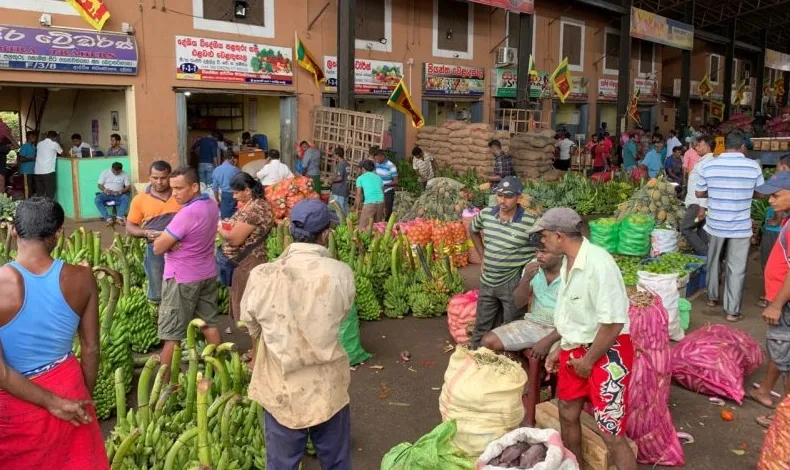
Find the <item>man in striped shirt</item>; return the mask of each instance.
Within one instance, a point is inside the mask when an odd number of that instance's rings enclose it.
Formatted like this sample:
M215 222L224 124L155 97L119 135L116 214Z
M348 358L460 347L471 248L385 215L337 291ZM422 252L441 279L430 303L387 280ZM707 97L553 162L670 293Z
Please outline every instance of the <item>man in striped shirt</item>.
M518 203L522 190L521 182L515 177L509 176L501 179L496 189L498 206L487 208L474 219L470 227L470 237L483 262L476 316L476 323L471 342L472 347L478 347L484 334L503 324L519 319L519 310L513 300L513 293L519 283L521 274L526 264L535 258L535 248L531 245L529 232L537 221L536 217L528 214ZM481 231L486 238L483 242Z
M396 165L387 158L387 152L383 149L376 149L374 155L374 159L376 163L375 171L381 178L383 182L385 211L385 216L384 221L388 220L394 209L395 189L399 182L399 177Z
M745 280L748 255L752 233L751 204L756 187L765 183L760 166L756 161L745 157L745 137L740 131L732 131L725 139L725 151L716 158L699 164L699 175L696 187L696 197L708 199L707 219L705 229L709 235L707 270L708 307L715 307L721 299L719 290L720 272L720 259L726 247L725 259L727 264L723 308L729 322L741 321L740 309Z

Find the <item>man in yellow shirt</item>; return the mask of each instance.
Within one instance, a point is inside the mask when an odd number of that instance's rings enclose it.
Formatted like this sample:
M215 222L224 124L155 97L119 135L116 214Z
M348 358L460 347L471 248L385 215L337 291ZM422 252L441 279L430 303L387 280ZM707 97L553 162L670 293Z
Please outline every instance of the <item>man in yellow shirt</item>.
M629 334L628 299L620 271L611 255L582 236L580 228L583 219L574 211L565 207L548 210L531 231L539 234L547 252L565 256L560 271L561 282L554 314L554 326L561 339L560 348L549 355L545 365L549 371L558 373L558 392L562 441L576 456L578 461L582 461L580 416L586 401L592 402L596 422L618 470L636 470L636 458L626 442L625 434L628 415L627 399L634 353Z

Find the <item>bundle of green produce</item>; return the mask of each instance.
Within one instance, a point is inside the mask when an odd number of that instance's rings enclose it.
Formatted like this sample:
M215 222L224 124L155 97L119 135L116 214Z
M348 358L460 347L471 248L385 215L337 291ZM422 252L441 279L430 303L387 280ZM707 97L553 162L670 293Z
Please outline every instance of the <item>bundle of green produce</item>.
M642 258L633 256L614 255L614 258L622 274L625 285L629 287L633 287L637 285L638 281L638 276L637 272L640 271Z
M618 240L617 253L630 256L646 256L649 252L651 241L651 237L655 224L654 220L650 216L639 214L632 214L625 217L621 220Z
M4 194L0 194L0 221L5 222L12 222L14 218L17 204L12 198L7 195L3 193Z
M632 184L626 181L614 181L602 183L596 182L575 173L566 173L563 178L556 182L549 182L544 179L526 181L524 187L524 193L530 197L533 207L544 210L559 207L568 207L572 208L582 215L597 214L607 214L612 212L632 195L634 188Z
M752 200L751 207L751 217L754 226L758 227L761 231L767 216L767 211L769 207L768 201L765 199L756 199L756 198Z
M416 196L409 192L403 191L397 191L396 193L393 211L397 220L403 220L407 213L411 211L419 195Z
M425 250L420 246L416 246L417 260L414 261L423 269L415 269L414 282L410 288L409 295L410 308L414 316L420 318L428 318L443 315L447 310L447 306L452 296L463 292L463 281L456 269L453 267L449 257L444 256L438 261L433 261L433 247L430 243Z
M775 175L776 171L776 167L763 167L762 171L764 179L764 180L768 180Z
M590 236L590 241L594 244L603 247L610 253L616 253L618 244L620 224L618 220L613 218L602 218L589 222Z
M191 468L240 469L265 469L266 448L261 425L263 410L259 404L244 397L249 377L240 360L233 344L210 345L198 356L196 335L203 322L195 319L189 326L188 341L189 368L186 373L180 373L180 349L174 354L172 364L159 364L159 356L154 355L149 358L141 374L137 392L138 409L127 410L123 385L124 375L122 370L116 371L115 403L119 419L105 445L114 469L157 469L170 470ZM170 382L165 384L164 377L167 371L171 372ZM201 361L205 371L202 375L198 372ZM155 373L152 387L151 378Z
M144 268L144 262L146 247L144 239L118 234L116 233L112 244L110 248L105 254L107 264L112 268L121 272L124 278L124 290L126 294L132 286L140 286L145 282L146 276Z
M152 347L159 344L158 331L156 320L157 307L148 301L146 291L138 287L131 287L129 294L122 295L118 302L115 318L119 322L128 327L128 332L132 351L138 353L145 353Z
M230 300L229 291L228 287L217 281L218 285L218 295L217 306L218 313L223 314L229 314L230 310L230 306L229 302Z
M393 154L392 156L388 155L390 157L390 161L396 161L396 165L399 178L399 182L398 186L402 193L402 195L417 196L421 193L421 188L417 174L413 168L412 163L406 159L395 159Z
M352 239L351 246L350 258L348 263L353 269L356 288L356 302L358 309L360 319L370 321L379 320L382 312L382 307L380 301L377 296L372 279L374 276L374 270L373 266L377 256L377 251L378 243L374 240L370 251L366 252L359 239Z
M104 255L101 249L101 232L87 232L83 226L72 233L70 237L66 237L63 232L58 239L57 244L52 253L53 258L59 259L63 259L66 263L73 264L87 263L95 267L100 266L104 264Z
M16 255L15 251L11 250L12 242L12 237L11 224L6 222L0 222L0 265L3 265L13 260Z
M661 178L650 180L636 191L627 202L620 204L615 214L615 218L622 219L631 214L640 214L650 216L659 224L666 223L677 229L685 214L685 209L675 190L676 186L665 181Z
M469 192L463 189L458 182L451 180L440 180L425 190L425 192L415 201L413 206L403 216L400 221L409 221L419 217L423 218L445 220L460 220L463 210L469 207Z

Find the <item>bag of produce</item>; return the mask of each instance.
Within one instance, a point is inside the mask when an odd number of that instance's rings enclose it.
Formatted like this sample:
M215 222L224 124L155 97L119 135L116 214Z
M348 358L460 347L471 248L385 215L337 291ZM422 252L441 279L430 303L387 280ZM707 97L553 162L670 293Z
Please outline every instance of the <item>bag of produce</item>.
M674 341L680 341L685 335L680 323L679 309L678 304L680 296L678 291L677 282L678 276L676 273L666 274L658 274L645 271L638 271L638 280L637 289L640 291L646 291L658 295L662 303L668 314L668 330L670 339Z
M637 459L639 463L667 466L683 466L685 462L683 450L676 433L668 406L672 376L668 328L668 314L659 297L647 292L641 292L632 295L629 299L630 334L635 352L632 369L631 384L628 394L628 405L632 417L627 424L627 435L636 443L638 450Z
M478 298L478 291L474 290L466 293L456 295L450 300L447 310L448 324L449 330L454 341L459 344L466 345L470 339L467 330L469 323L474 324L476 317L476 309Z
M613 218L602 218L589 222L590 236L590 241L594 244L604 248L610 253L617 253L620 227L620 222Z
M679 234L677 231L668 229L661 229L657 228L652 231L650 240L651 242L650 257L657 257L664 253L678 252L678 244Z
M732 399L740 404L745 396L743 385L744 378L758 368L762 362L763 356L759 344L746 333L724 325L708 325L685 336L671 351L672 376L680 385L696 393Z
M477 461L475 470L503 470L507 468L542 470L578 470L579 466L574 455L563 446L560 434L554 429L518 428L490 443Z
M765 438L757 468L757 470L784 470L790 468L790 397L783 400L777 407L774 419Z
M649 253L650 243L650 236L654 228L655 222L650 216L638 214L628 216L621 220L619 237L618 242L618 253L623 255L634 256L645 256Z
M458 432L453 442L470 456L477 456L483 453L489 443L518 427L523 420L525 412L521 398L527 379L526 373L520 365L505 356L496 354L485 348L472 351L459 345L451 357L444 378L444 382L439 400L439 408L443 421L456 420Z
M443 469L452 470L470 470L474 468L472 460L450 442L456 434L456 424L454 420L449 420L439 425L430 432L422 437L415 444L405 443L397 445L384 455L381 465L381 470L426 470Z
M353 305L349 314L340 327L339 334L339 341L349 357L349 362L351 366L357 365L370 359L372 355L365 351L362 347L360 325L356 304Z

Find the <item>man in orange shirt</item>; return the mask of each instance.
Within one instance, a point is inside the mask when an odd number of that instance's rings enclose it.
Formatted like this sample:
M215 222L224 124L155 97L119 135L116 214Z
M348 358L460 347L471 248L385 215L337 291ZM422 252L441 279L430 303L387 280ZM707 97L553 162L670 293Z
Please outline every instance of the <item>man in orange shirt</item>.
M164 257L153 253L153 240L157 238L180 209L180 205L173 199L169 179L172 170L170 164L164 161L154 161L149 168L149 185L144 193L136 195L132 201L126 221L127 233L132 236L146 239L147 244L144 266L149 283L147 297L152 302L157 304L161 301L162 284L164 265Z

